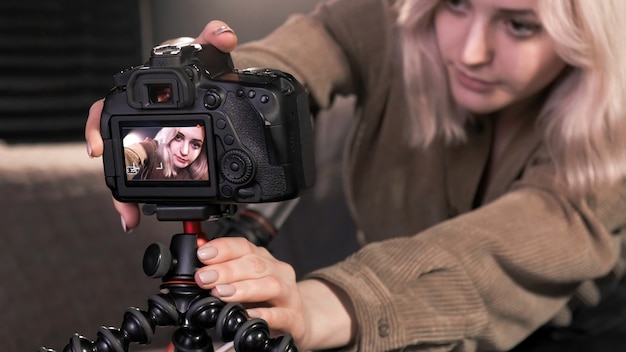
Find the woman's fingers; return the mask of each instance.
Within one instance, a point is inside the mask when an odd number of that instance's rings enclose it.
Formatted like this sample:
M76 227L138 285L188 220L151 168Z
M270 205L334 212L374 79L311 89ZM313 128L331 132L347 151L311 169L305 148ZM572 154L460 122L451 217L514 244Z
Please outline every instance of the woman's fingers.
M129 232L138 226L140 222L140 213L139 208L137 203L126 203L120 202L113 198L113 203L115 208L121 217L121 223L124 231Z
M271 257L271 254L264 248L256 246L246 239L242 237L221 237L210 241L205 245L198 249L198 257L202 263L209 265L215 263L219 263L234 259L239 258L245 255L256 254L263 256Z
M303 303L296 281L295 271L290 265L274 258L265 248L256 246L244 238L232 237L220 237L209 242L198 249L198 257L206 266L197 270L195 276L196 283L204 289L211 290L212 295L226 302L238 302L250 304L255 306L248 312L254 317L258 317L266 320L271 328L278 331L289 332L298 340L304 335L305 324Z
M291 266L274 258L265 248L255 246L244 238L219 238L209 242L198 250L198 257L206 266L197 270L195 278L199 286L205 289L213 289L218 297L229 297L229 300L239 300L245 302L253 302L280 301L283 293L295 286L295 271ZM227 289L221 285L230 285Z
M86 122L85 131L85 136L87 147L87 152L90 157L100 157L103 153L104 148L102 138L100 132L100 126L101 116L104 104L104 99L100 99L92 104L89 110L89 114ZM113 203L121 218L121 224L124 231L129 232L138 226L140 221L140 212L136 203L122 203L114 199L113 198Z
M194 41L195 43L202 44L211 44L220 50L226 53L233 51L237 44L237 37L233 30L223 21L215 20L208 23L199 35Z
M100 127L101 115L104 104L104 99L100 99L91 105L85 127L85 137L87 145L87 152L90 157L98 157L102 155L103 151L103 141L100 132Z
M239 259L217 264L210 265L198 270L195 276L197 282L199 286L205 289L212 289L220 285L233 285L237 290L236 298L246 302L261 302L279 300L284 289L295 285L295 273L290 265L275 260L271 261L264 258L250 256L246 256ZM226 295L222 292L219 292L221 297ZM232 293L227 296L234 296Z
M211 288L211 294L216 297L228 302L253 303L263 302L270 305L275 306L281 305L283 302L282 296L287 289L280 280L273 276L269 276L258 279L238 281L234 282L218 284Z
M277 330L281 332L289 332L297 339L299 339L303 333L304 326L302 318L297 316L292 309L272 307L273 308L256 307L247 310L249 316L253 318L259 318L265 320L271 328L273 330Z

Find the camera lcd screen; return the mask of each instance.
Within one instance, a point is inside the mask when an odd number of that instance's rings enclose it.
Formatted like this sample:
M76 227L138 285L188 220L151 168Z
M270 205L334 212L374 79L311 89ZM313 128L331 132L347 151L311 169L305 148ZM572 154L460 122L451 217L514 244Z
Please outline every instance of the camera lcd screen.
M127 182L166 181L206 181L210 179L208 163L208 157L206 141L206 129L201 123L187 124L153 126L121 126L122 141L124 152L124 166L125 174Z

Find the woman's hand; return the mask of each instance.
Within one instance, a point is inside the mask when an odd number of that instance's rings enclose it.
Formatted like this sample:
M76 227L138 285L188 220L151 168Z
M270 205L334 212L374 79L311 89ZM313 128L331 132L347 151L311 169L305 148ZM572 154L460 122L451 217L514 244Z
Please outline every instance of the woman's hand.
M273 329L292 333L297 340L302 338L305 321L302 302L296 282L296 274L291 266L274 258L264 247L257 247L246 239L242 238L225 238L213 239L198 249L198 257L205 266L196 272L195 277L197 284L204 289L211 290L212 295L228 302L263 303L265 307L256 307L248 313L266 320ZM275 307L270 311L267 306Z
M192 41L195 43L202 44L211 44L224 52L231 52L237 46L237 37L231 28L225 23L221 21L211 21L205 27L198 37ZM85 135L87 146L87 152L90 157L100 157L103 152L103 141L100 132L100 122L104 101L102 99L95 102L90 108L85 130ZM114 206L121 216L122 227L127 232L138 226L140 219L140 212L137 203L122 203L113 199Z
M317 280L307 280L297 283L295 272L291 266L274 258L265 248L256 246L244 238L230 237L222 237L210 241L198 249L198 257L205 266L196 272L195 279L200 287L211 290L212 295L226 302L240 302L245 304L251 317L257 317L266 321L272 330L292 335L300 349L340 347L350 343L355 333L352 307L343 292L339 289Z

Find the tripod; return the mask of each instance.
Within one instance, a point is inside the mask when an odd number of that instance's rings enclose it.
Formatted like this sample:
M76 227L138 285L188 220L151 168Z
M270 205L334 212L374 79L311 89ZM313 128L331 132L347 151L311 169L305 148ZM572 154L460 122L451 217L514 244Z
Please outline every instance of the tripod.
M184 231L172 237L169 248L157 243L152 244L146 249L143 260L143 270L146 275L153 278L162 278L161 292L149 298L147 312L133 307L127 309L123 317L121 328L107 327L100 327L95 342L75 333L62 352L127 352L131 343L150 344L158 326L178 326L172 336L172 342L176 352L213 352L213 341L206 330L215 329L216 335L224 342L234 341L234 347L237 352L298 352L293 339L289 334L275 338L270 338L268 325L264 320L256 318L249 319L243 306L238 303L225 303L196 285L194 278L195 271L201 264L196 256L198 239L203 236L200 220L217 219L223 216L234 213L234 207L224 207L217 205L202 206L172 207L146 205L143 209L144 213L149 215L156 214L158 219L170 221L179 220L183 222ZM42 346L38 352L55 352Z

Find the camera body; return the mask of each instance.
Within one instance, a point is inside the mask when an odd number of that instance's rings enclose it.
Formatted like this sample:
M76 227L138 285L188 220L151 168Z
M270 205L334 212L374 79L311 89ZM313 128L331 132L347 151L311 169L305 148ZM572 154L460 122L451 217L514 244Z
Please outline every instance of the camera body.
M280 201L295 198L304 190L313 186L315 179L314 143L312 122L307 93L303 86L289 74L271 69L256 69L236 70L229 55L210 45L186 44L154 47L148 63L121 72L115 76L115 86L106 97L101 119L101 132L104 142L103 160L106 184L119 201L172 205L256 203Z

